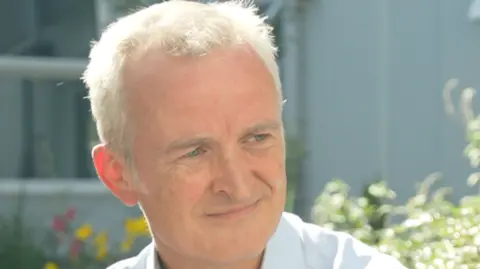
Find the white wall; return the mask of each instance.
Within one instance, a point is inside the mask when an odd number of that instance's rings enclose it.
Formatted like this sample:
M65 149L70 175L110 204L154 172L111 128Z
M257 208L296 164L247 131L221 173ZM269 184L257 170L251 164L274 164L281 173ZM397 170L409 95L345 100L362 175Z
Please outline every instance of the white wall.
M447 116L443 107L442 90L447 80L453 77L459 79L462 87L472 86L480 88L480 25L471 23L467 17L470 1L453 1L377 0L373 1L328 0L324 1L304 1L305 7L300 13L303 38L299 43L303 53L301 79L305 84L298 90L305 91L304 103L299 106L303 109L307 128L305 134L308 152L304 170L309 184L303 185L303 216L307 212L326 182L337 176L345 180L352 186L353 193L359 193L366 182L380 176L386 178L402 202L414 193L416 183L431 173L441 171L445 176L442 183L453 188L455 199L477 190L468 188L466 184L467 176L471 171L461 152L466 144L462 124Z

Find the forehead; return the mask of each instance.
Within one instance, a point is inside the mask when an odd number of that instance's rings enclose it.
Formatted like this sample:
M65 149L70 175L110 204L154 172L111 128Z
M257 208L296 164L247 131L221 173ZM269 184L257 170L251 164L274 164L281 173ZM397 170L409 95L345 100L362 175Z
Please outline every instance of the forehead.
M201 117L203 122L219 120L220 116L236 115L238 120L243 120L247 122L257 120L260 114L266 117L273 117L274 112L279 112L279 99L272 76L260 58L251 50L247 47L240 47L214 51L210 54L202 57L175 57L167 56L158 52L152 52L126 65L125 80L129 106L134 117L138 120L160 121L177 126L184 120L192 121Z
M208 54L200 56L171 56L159 50L153 50L131 59L127 60L124 70L124 81L126 88L132 90L136 93L140 90L155 90L158 94L162 88L164 92L174 90L188 90L197 84L219 84L228 78L232 84L236 78L242 80L245 78L255 79L254 83L274 83L273 77L261 59L251 47L246 45L238 45L236 46L216 49Z

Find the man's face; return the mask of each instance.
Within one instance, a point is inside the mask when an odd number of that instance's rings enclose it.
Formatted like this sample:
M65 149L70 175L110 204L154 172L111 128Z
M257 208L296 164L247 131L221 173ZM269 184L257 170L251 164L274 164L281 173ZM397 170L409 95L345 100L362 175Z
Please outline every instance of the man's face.
M255 256L260 253L276 228L284 208L286 191L285 150L281 119L281 107L272 76L258 56L246 47L231 49L218 50L206 56L197 58L176 58L164 56L155 52L130 63L125 70L129 112L134 125L133 158L142 188L136 189L135 196L141 204L159 248L179 254L206 261L230 262Z

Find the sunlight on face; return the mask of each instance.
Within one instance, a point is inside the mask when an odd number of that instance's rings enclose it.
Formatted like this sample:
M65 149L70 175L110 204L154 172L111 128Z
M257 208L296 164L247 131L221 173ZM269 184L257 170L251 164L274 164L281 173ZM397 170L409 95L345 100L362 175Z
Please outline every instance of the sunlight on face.
M153 53L128 65L126 69L126 82L130 111L135 123L135 138L133 144L133 155L139 179L147 192L139 192L138 197L152 230L157 245L160 249L207 261L228 262L255 256L262 252L266 243L275 230L284 207L286 187L284 138L281 120L281 106L272 76L258 57L246 47L236 49L220 50L200 58L173 58Z

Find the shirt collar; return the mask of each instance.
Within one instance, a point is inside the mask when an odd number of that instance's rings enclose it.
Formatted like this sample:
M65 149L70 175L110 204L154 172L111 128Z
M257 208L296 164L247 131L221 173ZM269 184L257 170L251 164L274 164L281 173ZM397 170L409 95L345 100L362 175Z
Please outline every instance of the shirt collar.
M305 266L304 256L301 239L297 230L296 232L296 227L290 222L286 216L289 213L284 213L281 218L280 222L274 234L267 244L263 262L261 269L297 268L299 269ZM146 261L146 269L166 269L160 267L159 261L156 254L154 245L153 243L148 246L150 248L148 252L149 254Z
M159 264L158 262L154 243L153 242L147 246L146 249L145 255L144 257L140 257L140 260L144 259L144 264L138 267L138 269L162 269Z
M276 231L267 244L263 262L261 269L268 269L293 268L300 269L305 267L304 255L301 238L299 235L299 231L296 230L297 228L288 218L289 213L284 213L282 216Z

